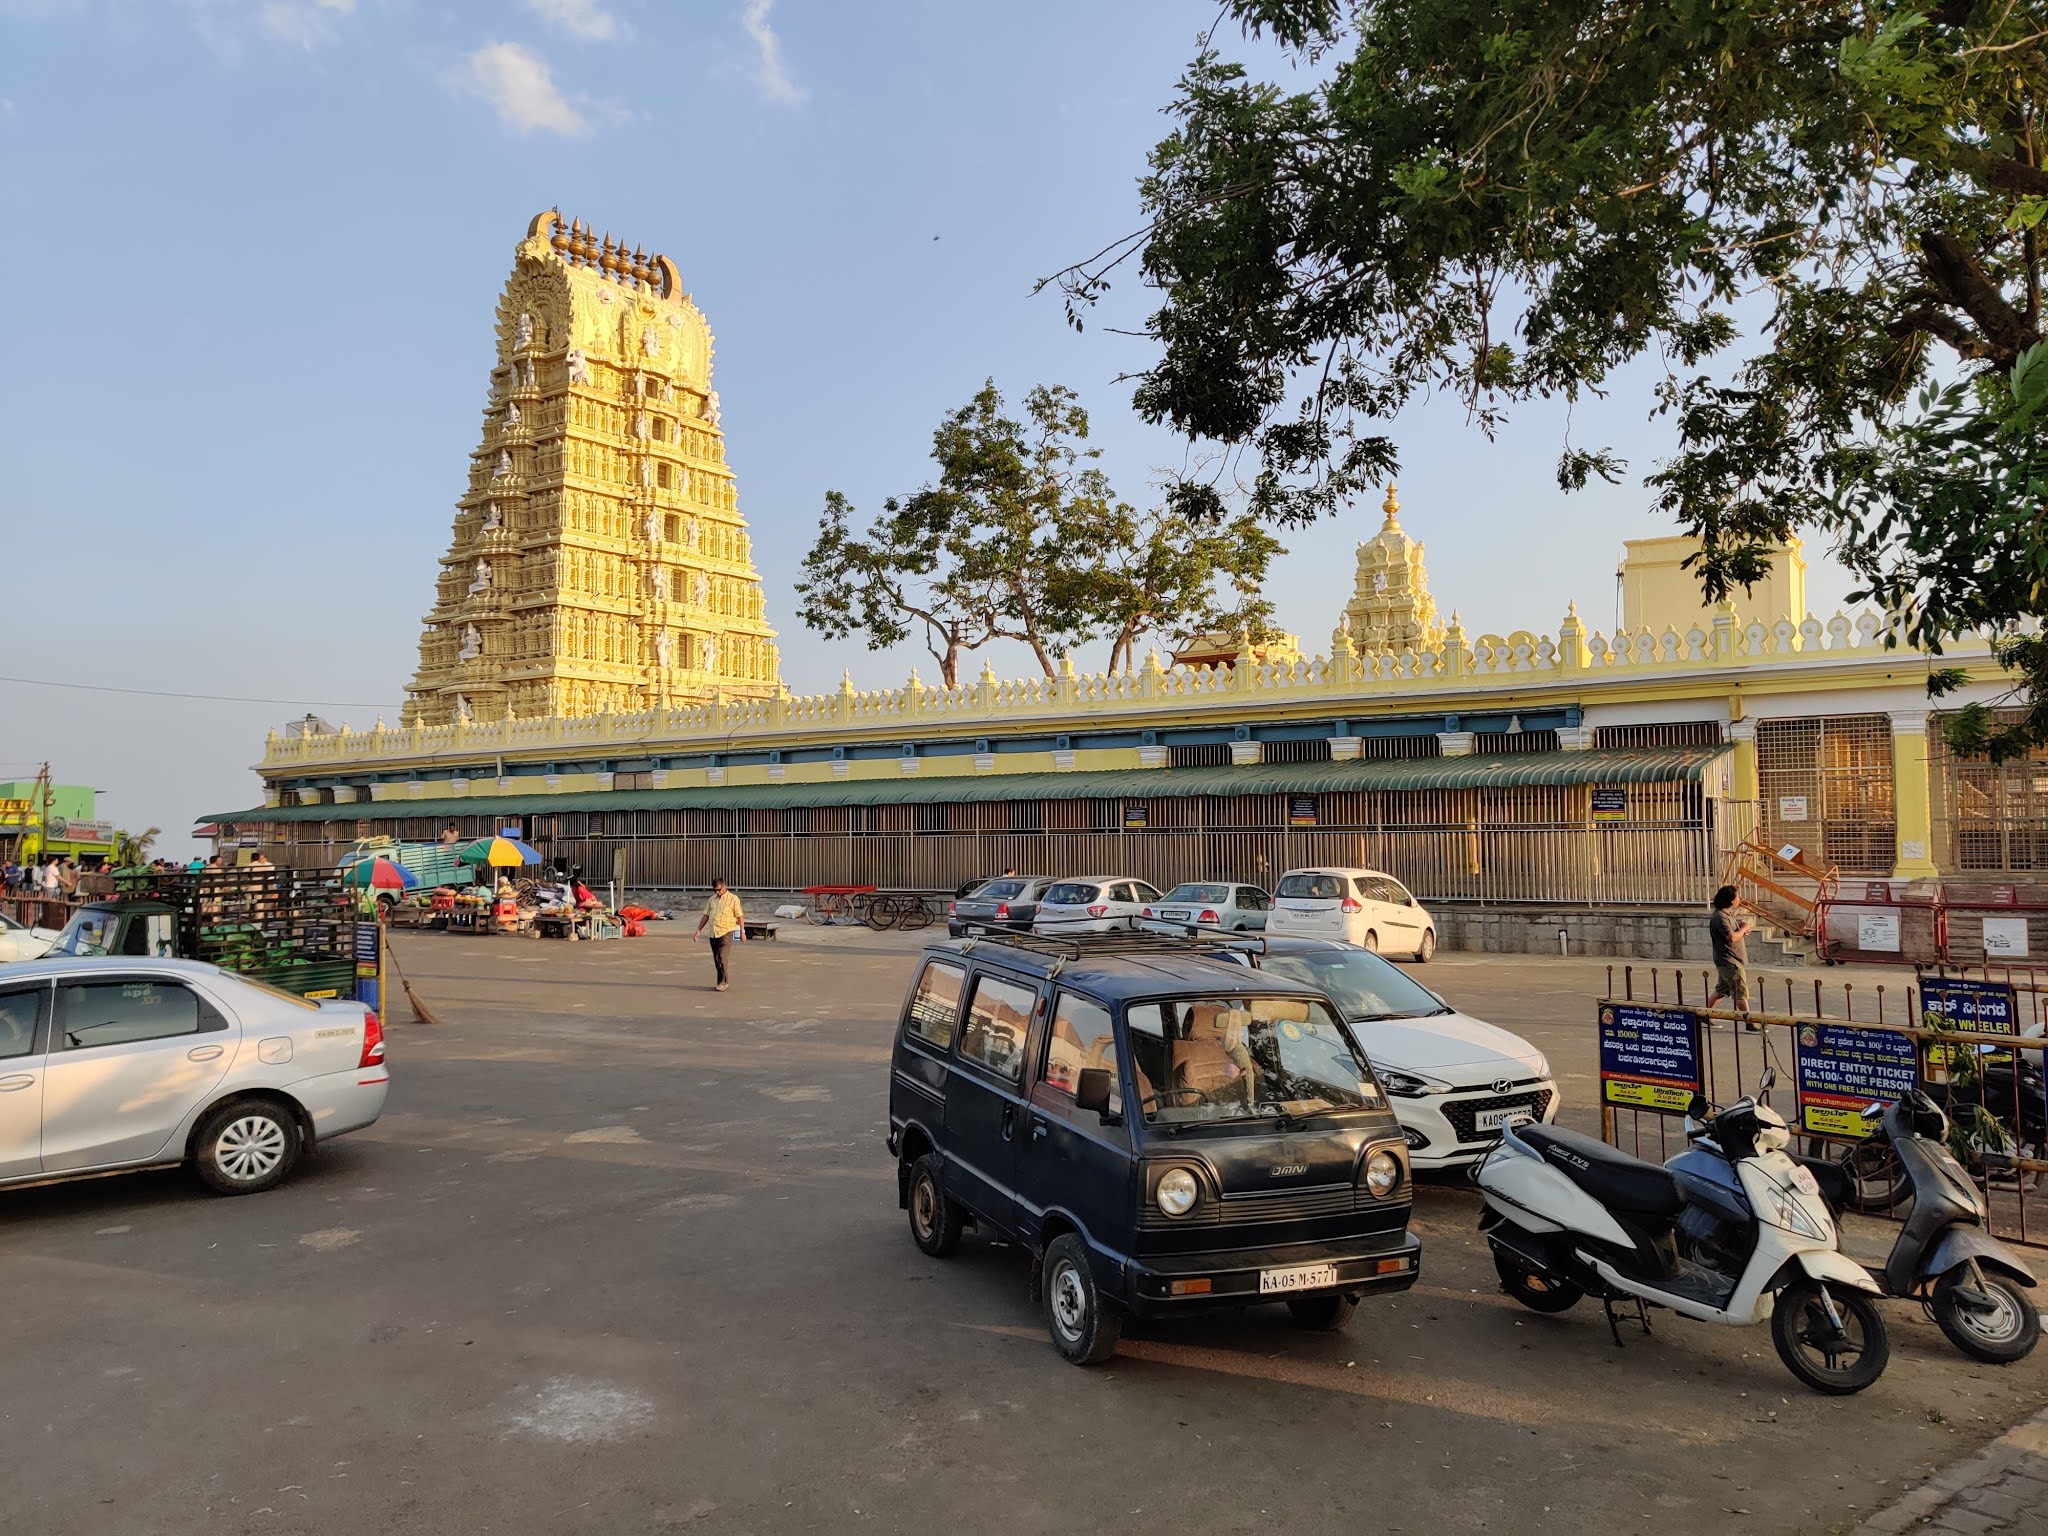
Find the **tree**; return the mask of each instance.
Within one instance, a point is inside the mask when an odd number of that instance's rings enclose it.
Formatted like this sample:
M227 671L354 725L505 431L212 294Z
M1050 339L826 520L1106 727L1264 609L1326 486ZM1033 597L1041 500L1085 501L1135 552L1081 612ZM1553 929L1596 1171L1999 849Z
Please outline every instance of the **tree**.
M937 479L911 495L885 500L882 515L857 533L854 506L841 491L827 491L820 536L804 560L800 613L806 625L833 638L863 637L874 650L918 636L938 663L946 687L958 684L961 655L1003 638L1029 645L1045 674L1074 647L1108 635L1113 661L1129 662L1136 639L1153 630L1194 631L1226 622L1258 632L1270 610L1257 593L1278 543L1255 520L1181 516L1171 506L1141 515L1117 498L1088 441L1088 419L1074 392L1062 386L1037 386L1026 395L1023 419L1012 417L992 379L965 405L947 413L933 436Z
M148 861L149 851L162 831L158 826L152 826L139 833L120 830L116 832L114 842L114 864L120 868L131 868L141 866Z
M1594 6L1531 0L1225 0L1225 12L1321 76L1309 90L1282 91L1206 46L1184 76L1143 186L1145 227L1059 277L1075 324L1130 259L1162 298L1147 324L1161 351L1135 392L1144 416L1257 455L1251 510L1279 525L1306 523L1377 482L1394 466L1393 444L1375 428L1423 393L1452 392L1489 433L1518 401L1599 394L1617 367L1648 354L1665 368L1650 405L1676 425L1676 451L1648 477L1658 507L1703 541L1695 567L1710 601L1763 575L1773 543L1815 526L1919 644L1986 627L2037 701L2048 691L2048 659L2021 627L2048 607L2048 479L2042 461L2042 261L2048 38L2038 7L2015 0L1625 0ZM2040 710L2009 730L1962 711L1951 728L1999 756L2048 739ZM1567 490L1623 472L1614 453L1565 442L1557 475Z

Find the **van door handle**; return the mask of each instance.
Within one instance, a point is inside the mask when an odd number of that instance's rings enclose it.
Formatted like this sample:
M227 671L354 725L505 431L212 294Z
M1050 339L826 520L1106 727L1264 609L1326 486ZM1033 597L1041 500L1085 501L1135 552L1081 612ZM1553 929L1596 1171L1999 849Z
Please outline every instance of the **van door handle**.
M220 1057L223 1053L223 1048L216 1045L196 1047L188 1052L188 1059L197 1062L209 1061Z
M1041 1117L1034 1116L1032 1120L1031 1134L1034 1141L1049 1135L1049 1123Z
M36 1080L33 1074L17 1074L0 1079L0 1092L9 1092L21 1090L32 1086Z
M1001 1132L1003 1139L1007 1141L1013 1139L1015 1124L1015 1106L1005 1106L1001 1119Z

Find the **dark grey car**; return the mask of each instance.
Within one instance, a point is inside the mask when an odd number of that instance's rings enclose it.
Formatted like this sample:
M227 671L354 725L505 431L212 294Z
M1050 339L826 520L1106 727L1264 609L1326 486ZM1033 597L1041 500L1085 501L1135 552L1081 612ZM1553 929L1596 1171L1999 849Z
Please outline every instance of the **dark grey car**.
M1048 878L1005 877L992 880L952 904L948 924L950 936L957 938L979 933L1007 931L1029 931L1045 891L1056 882Z

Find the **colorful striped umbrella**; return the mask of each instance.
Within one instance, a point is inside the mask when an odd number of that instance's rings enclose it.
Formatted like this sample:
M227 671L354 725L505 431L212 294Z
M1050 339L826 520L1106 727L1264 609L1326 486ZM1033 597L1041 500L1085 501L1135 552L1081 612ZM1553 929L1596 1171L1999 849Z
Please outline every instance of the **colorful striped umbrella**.
M542 854L519 839L500 833L492 837L483 838L462 849L457 856L459 862L500 867L516 867L542 863Z
M380 856L373 859L356 861L347 871L346 883L355 887L366 887L379 890L403 890L415 888L419 883L418 877L410 870L385 857Z

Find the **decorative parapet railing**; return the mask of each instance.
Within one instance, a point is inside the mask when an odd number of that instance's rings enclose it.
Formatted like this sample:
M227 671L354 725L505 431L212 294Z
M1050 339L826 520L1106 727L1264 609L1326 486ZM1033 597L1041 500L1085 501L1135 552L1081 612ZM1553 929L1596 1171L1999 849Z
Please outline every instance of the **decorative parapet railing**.
M1477 693L1632 676L1647 678L1731 668L1765 669L1873 661L1885 648L1887 621L1876 612L1741 626L1725 608L1711 626L1587 635L1574 609L1555 637L1522 631L1466 641L1455 619L1438 650L1356 654L1340 636L1332 656L1263 663L1245 654L1230 666L1163 667L1155 650L1135 672L1078 673L1067 660L1053 676L1000 681L986 663L977 683L932 688L913 675L902 688L857 691L847 679L833 693L722 701L628 713L458 723L442 726L269 735L261 768L327 767L379 759L523 753L548 749L630 750L639 747L730 749L736 736L774 738L910 724L1080 722L1109 708L1137 713L1208 706L1234 710L1310 699L1382 703L1467 690ZM1982 658L1984 646L1964 645L1958 659Z

